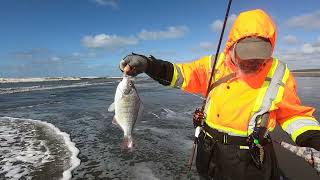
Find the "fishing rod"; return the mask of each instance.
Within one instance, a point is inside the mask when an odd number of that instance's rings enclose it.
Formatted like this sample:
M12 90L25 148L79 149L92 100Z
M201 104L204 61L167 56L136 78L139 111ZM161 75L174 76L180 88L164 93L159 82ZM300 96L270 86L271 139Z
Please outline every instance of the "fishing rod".
M215 69L217 62L218 57L220 52L220 49L224 33L230 10L231 4L232 4L232 0L229 0L227 8L225 15L223 26L221 31L218 46L215 55L214 59L214 63L212 67L212 72L211 70L210 78L208 83L205 97L201 108L198 108L195 110L193 119L194 127L196 128L195 133L194 143L193 143L191 159L189 161L189 171L191 170L195 153L196 148L198 143L198 137L202 128L203 127L201 127L205 118L205 114L204 111L206 104L208 95L210 92L210 88L213 77L215 73Z
M214 64L213 64L211 73L207 88L206 96L204 97L207 97L210 91L210 87L213 77L213 76L215 73L215 68L220 51L220 49L224 33L227 21L229 14L230 9L232 2L232 0L229 0L228 6L226 12L224 20L223 27L221 32L219 41L217 49L215 55ZM205 99L203 107L205 106L206 101Z

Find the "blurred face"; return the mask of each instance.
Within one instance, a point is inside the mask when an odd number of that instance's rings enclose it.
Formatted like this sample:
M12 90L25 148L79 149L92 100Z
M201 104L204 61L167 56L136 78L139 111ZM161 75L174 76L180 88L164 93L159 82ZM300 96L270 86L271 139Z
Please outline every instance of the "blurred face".
M245 74L250 74L255 73L260 71L265 63L265 60L257 59L243 60L237 59L236 62L237 60L237 65L241 72Z
M239 58L236 54L236 53L232 47L231 52L231 56L232 60L236 66L237 66L239 71L243 74L249 75L250 74L254 74L258 72L262 69L265 64L267 60L265 59L246 59L244 60Z

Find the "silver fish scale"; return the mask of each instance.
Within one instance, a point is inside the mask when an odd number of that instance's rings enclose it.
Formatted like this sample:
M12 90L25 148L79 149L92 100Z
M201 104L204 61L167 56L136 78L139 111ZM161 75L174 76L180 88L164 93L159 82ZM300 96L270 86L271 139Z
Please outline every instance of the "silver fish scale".
M122 93L120 99L116 100L115 103L115 116L117 120L117 122L123 130L124 132L124 136L131 136L134 126L138 118L141 102L139 97L137 94L136 90L133 88L130 93L131 94L126 95Z
M136 123L141 117L141 116L143 109L143 105L137 92L133 84L133 81L131 81L130 77L124 77L122 81L119 84L116 91L115 100L115 117L117 124L122 128L125 137L131 137L134 126Z

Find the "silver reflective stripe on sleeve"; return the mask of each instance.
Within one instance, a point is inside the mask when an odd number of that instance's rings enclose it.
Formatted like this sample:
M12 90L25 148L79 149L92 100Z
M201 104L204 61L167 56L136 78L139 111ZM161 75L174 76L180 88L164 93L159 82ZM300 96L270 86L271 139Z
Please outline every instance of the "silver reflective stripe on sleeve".
M284 130L291 135L296 131L303 127L308 126L318 126L320 125L318 121L314 120L306 119L301 119L303 118L296 120L287 125L287 126Z
M279 62L272 78L268 88L263 99L262 104L259 110L254 114L250 120L248 128L248 130L253 130L253 129L255 125L255 121L258 116L262 115L270 110L273 101L277 96L280 86L284 86L283 82L282 81L283 77L285 74L286 68L286 64L280 61Z
M176 70L177 68L178 76L176 82L174 86L179 88L183 88L182 87L184 81L184 78L182 74L182 72L179 66L175 65Z

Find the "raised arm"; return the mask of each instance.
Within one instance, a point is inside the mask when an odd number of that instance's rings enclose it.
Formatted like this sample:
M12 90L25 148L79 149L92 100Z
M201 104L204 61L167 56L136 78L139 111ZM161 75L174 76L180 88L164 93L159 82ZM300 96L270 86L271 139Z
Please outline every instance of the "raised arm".
M143 55L136 54L132 54L125 57L120 63L120 69L126 73L130 75L136 75L140 73L144 72L148 75L153 79L166 86L176 87L188 92L205 94L207 86L211 71L211 56L205 56L192 62L186 63L173 63L155 58L154 56L147 57Z

